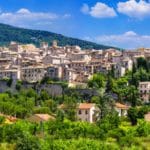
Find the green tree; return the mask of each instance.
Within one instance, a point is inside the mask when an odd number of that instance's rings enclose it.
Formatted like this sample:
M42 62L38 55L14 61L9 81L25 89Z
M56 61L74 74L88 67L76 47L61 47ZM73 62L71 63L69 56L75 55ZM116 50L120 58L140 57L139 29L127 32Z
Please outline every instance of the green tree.
M131 123L133 126L136 125L137 125L138 112L137 109L138 108L132 107L128 110L128 118L130 119Z
M105 79L104 75L103 75L99 73L100 74L94 74L92 78L88 81L88 85L90 88L94 88L98 89L104 87L105 83Z
M1 116L0 117L0 124L4 123L5 121L5 117Z
M32 97L36 97L37 94L34 89L31 88L26 91L26 96L32 98Z
M143 119L145 114L149 112L150 110L149 106L141 106L138 110L138 118L139 118Z
M123 77L122 77L118 79L114 82L114 85L113 92L117 94L118 95L118 99L120 102L124 101L124 99L127 94L128 86L128 82L127 78Z
M150 135L150 124L142 120L140 120L138 125L137 126L136 130L138 134L138 136L142 137L141 136L147 137L146 136Z
M117 129L120 124L120 119L117 112L114 110L110 111L112 112L107 113L107 115L106 115L98 122L100 129L101 129L105 130L103 131L107 133L109 130Z
M50 111L55 113L57 110L57 104L54 100L50 99L48 101L47 99L44 103L44 106L49 107Z
M24 135L24 136L18 139L16 145L16 150L41 150L42 148L40 144L40 142L38 138L30 135Z
M62 99L63 103L65 99L65 92L68 87L68 84L66 82L62 82L61 84L62 90Z
M7 86L10 87L11 87L12 83L13 83L13 79L11 78L7 80Z
M134 107L138 104L140 100L139 95L139 93L135 86L131 85L133 86L128 86L126 98L126 100L130 102L132 106L133 107Z
M49 99L49 95L47 91L43 90L42 90L40 94L40 95L39 99L45 101L43 100L48 100Z
M56 116L56 120L61 121L61 123L64 119L65 115L63 110L58 110Z
M35 108L34 108L33 112L36 114L40 113L45 114L50 114L50 110L49 107L37 107Z
M16 90L20 91L21 89L22 84L21 81L17 81L16 86Z
M113 78L109 75L108 75L107 79L106 88L106 92L112 92L115 85Z
M146 70L148 72L149 71L148 62L145 58L141 57L137 59L137 68L142 68Z
M109 115L109 111L110 113L113 109L113 104L114 106L113 102L114 104L112 97L110 95L104 94L105 95L101 95L95 99L97 101L95 101L97 105L100 110L100 119L104 118L108 113Z
M77 106L77 102L75 98L74 97L70 97L66 96L65 99L64 103L65 109L64 107L66 115L66 116L69 120L74 121L77 119L76 114Z

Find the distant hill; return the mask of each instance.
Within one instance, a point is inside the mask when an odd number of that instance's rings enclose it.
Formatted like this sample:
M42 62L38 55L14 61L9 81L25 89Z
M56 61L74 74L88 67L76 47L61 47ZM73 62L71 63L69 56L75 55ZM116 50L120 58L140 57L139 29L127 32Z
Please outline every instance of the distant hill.
M63 35L50 32L46 31L37 30L27 29L17 27L9 26L11 25L1 24L0 22L0 45L6 45L10 43L11 41L15 41L20 43L27 44L32 43L36 45L37 46L39 46L41 41L45 41L49 43L51 45L53 40L57 40L58 44L58 45L62 46L69 45L79 45L81 48L86 49L105 49L112 48L114 47L102 45L87 41L74 38L63 36Z

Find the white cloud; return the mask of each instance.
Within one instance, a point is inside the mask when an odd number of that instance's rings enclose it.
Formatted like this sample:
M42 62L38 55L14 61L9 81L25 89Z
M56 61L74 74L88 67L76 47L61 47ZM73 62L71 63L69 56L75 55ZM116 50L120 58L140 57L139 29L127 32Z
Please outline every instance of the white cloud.
M150 47L150 35L140 35L136 33L133 31L128 31L123 34L113 35L102 35L92 39L92 41L102 44L110 45L119 47L124 48L133 48L146 47Z
M87 4L83 4L82 9L81 7L81 12L85 13L83 14L88 14L89 12L89 6Z
M85 14L88 14L92 16L92 17L99 18L111 18L117 16L116 12L115 11L112 7L110 7L107 5L103 3L99 2L98 2L95 4L96 5L90 8L89 7L87 4L83 4L82 9L81 7L81 11Z
M120 2L117 4L117 8L118 12L126 15L130 17L141 19L146 17L150 17L150 3L145 1L146 0L141 0L137 2L136 0L131 0L124 2Z
M17 13L22 14L30 14L31 13L28 9L22 8L21 9L17 11Z
M12 25L16 26L25 27L29 27L33 28L38 25L40 26L38 27L42 27L39 25L44 24L45 24L44 22L46 22L46 24L53 24L52 23L52 21L57 20L63 18L61 19L69 18L70 16L69 14L59 15L54 13L46 12L34 12L29 10L25 8L22 8L20 9L15 12L0 12L0 22L3 23Z
M64 14L62 17L62 18L67 19L71 17L71 14Z

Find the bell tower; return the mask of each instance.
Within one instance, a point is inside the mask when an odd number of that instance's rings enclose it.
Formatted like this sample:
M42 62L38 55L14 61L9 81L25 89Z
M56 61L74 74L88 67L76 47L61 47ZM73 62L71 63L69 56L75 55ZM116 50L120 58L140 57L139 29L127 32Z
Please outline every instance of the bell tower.
M52 47L55 48L57 48L58 47L57 42L55 39L52 43Z

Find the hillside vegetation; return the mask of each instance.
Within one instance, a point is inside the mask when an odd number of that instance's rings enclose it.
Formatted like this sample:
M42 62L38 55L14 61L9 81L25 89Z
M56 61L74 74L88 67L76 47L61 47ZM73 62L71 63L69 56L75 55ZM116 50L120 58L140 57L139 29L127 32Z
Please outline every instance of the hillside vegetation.
M32 87L28 88L24 88L24 82L20 81L16 82L16 92L12 92L8 90L4 93L0 93L0 150L150 150L150 122L146 122L144 117L150 110L150 103L144 104L140 97L138 86L139 82L144 81L150 81L150 65L149 61L143 58L137 58L137 64L133 64L133 70L126 73L125 76L119 78L115 78L113 69L106 75L101 73L95 74L89 79L88 83L87 90L95 90L97 94L90 94L90 92L83 95L79 88L70 88L67 83L46 78L39 82L32 84ZM80 102L89 102L96 104L100 111L100 113L94 123L91 123L79 120L77 116L77 107ZM40 85L45 86L43 85L56 84L61 86L63 90L62 94L58 96L50 94L45 89L41 90L37 87ZM131 106L128 110L128 115L120 117L114 107L116 102L127 103ZM48 122L28 119L36 114L47 114L51 116L51 118ZM11 79L4 80L10 88L12 83ZM65 104L65 110L61 109L61 104ZM117 95L117 100L113 95Z
M27 43L32 43L38 46L40 46L39 45L41 41L45 41L49 43L51 45L53 40L57 40L59 45L61 46L70 45L79 45L81 48L86 49L107 49L112 47L110 46L106 46L98 44L91 42L86 41L74 38L67 37L60 34L58 34L46 31L36 30L27 29L10 26L11 25L0 24L0 45L6 45L10 43L8 42L15 41L20 43L29 44Z

